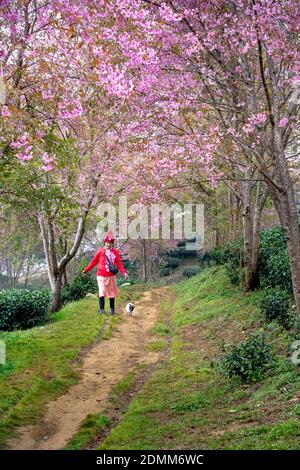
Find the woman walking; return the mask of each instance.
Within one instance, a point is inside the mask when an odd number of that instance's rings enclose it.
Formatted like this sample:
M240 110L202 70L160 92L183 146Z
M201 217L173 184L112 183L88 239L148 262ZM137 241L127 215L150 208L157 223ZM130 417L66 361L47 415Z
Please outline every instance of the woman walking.
M98 264L97 276L97 280L99 288L99 306L100 314L105 314L105 297L109 298L110 302L110 312L113 316L115 312L115 297L118 297L119 291L116 282L116 275L119 270L127 280L128 275L122 263L120 255L117 249L114 248L114 242L115 240L111 231L109 231L103 240L105 246L100 248L87 267L83 270L82 274L85 274Z

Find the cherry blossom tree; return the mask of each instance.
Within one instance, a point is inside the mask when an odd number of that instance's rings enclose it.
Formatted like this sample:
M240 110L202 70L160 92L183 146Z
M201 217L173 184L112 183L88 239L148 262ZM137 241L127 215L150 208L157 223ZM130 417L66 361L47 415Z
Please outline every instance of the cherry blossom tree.
M294 94L294 83L299 80L299 14L297 1L247 0L224 1L178 0L62 1L1 1L1 53L2 81L6 87L6 98L2 106L1 148L4 161L9 150L25 166L51 174L55 169L57 156L49 142L49 135L72 138L80 163L81 179L91 182L86 186L84 209L79 219L74 244L60 265L63 269L70 254L74 255L81 241L86 219L98 190L97 171L113 179L120 191L123 183L128 192L128 181L132 182L130 193L143 201L159 201L190 178L193 184L206 180L213 187L231 172L243 204L247 284L250 289L254 285L258 251L257 244L260 214L268 192L271 196L286 234L291 264L295 300L300 313L300 237L293 184L290 169L297 144L299 103ZM45 214L41 214L40 223L42 232L44 227ZM97 125L106 130L99 139ZM252 203L255 187L257 196L254 209ZM91 135L88 123L96 122ZM54 272L60 271L52 261ZM113 164L105 164L111 157ZM106 198L114 195L105 192ZM86 140L91 140L91 150Z
M2 164L9 167L9 177L2 187L2 195L12 196L30 207L31 213L37 219L41 232L47 264L50 285L53 293L52 311L59 310L62 281L67 265L76 254L83 237L86 221L90 211L103 198L108 199L119 190L121 159L117 158L120 148L118 137L122 113L126 110L124 103L132 88L131 79L125 77L121 67L121 56L115 45L110 45L114 27L107 28L105 23L113 18L113 3L105 9L95 8L94 2L64 2L6 1L1 4L3 18L2 41L8 45L2 49L2 79L6 88L6 99L2 107Z
M160 62L152 67L151 83L147 82L147 101L161 110L161 127L165 129L168 115L173 127L177 132L177 142L183 117L190 116L189 122L195 123L198 128L198 161L201 166L207 159L208 148L204 144L207 136L214 134L215 139L209 139L211 160L217 155L237 160L245 165L245 182L258 173L264 181L272 198L286 235L291 264L295 300L300 313L300 259L299 248L300 236L294 190L290 168L297 144L299 107L299 100L295 99L295 83L299 81L299 10L297 1L274 2L270 0L202 1L186 0L144 1L145 6L152 12L156 22L160 53ZM259 204L255 215L250 214L252 183L245 185L245 197L244 218L247 270L251 286L257 256L252 256L250 248L254 244L249 221L256 221L265 197L265 192L258 198ZM226 152L223 144L229 140L231 144ZM207 123L211 123L208 134Z

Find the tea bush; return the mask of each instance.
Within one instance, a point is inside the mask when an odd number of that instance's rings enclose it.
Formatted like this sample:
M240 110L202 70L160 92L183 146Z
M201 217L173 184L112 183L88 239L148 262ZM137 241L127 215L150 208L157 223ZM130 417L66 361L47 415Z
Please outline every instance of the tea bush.
M179 266L179 260L175 258L169 257L171 258L167 258L166 262L164 267L167 268L171 268L173 269Z
M292 293L292 281L290 267L290 263L285 236L281 227L274 227L268 230L265 230L260 233L260 243L259 266L259 274L262 286L280 287Z
M44 324L46 321L50 305L51 294L49 290L10 289L0 292L0 330L10 331L18 329L25 329Z
M72 282L63 287L62 292L62 303L65 304L68 302L79 300L85 297L87 293L98 293L98 287L96 277L89 274L83 276L80 274L74 278Z
M162 268L160 271L160 276L165 277L165 276L169 276L170 274L170 269L168 268Z
M201 267L193 267L195 268L190 268L183 271L182 276L186 278L189 278L198 274L203 271Z
M275 288L266 290L263 298L260 305L261 310L264 316L266 321L276 321L283 326L287 328L292 325L293 317L290 307L290 296L287 291L279 288Z
M247 341L234 347L223 356L218 364L218 369L222 374L231 378L237 377L243 382L252 382L262 379L267 369L274 361L270 346L266 343L265 336L259 333L254 333L249 337Z

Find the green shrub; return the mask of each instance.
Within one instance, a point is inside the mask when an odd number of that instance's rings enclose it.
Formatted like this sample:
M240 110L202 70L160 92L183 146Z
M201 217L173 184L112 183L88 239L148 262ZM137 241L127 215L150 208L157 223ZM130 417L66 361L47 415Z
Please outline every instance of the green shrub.
M265 286L280 287L292 293L292 281L290 267L290 261L289 259L285 236L281 227L274 227L268 230L265 230L260 233L260 243L259 266L259 275L261 280L261 284Z
M290 337L294 340L299 340L300 334L300 320L299 316L295 313L291 315L291 323L290 325L291 331L289 331L289 333Z
M207 251L203 251L203 252L198 253L198 261L201 267L206 267L211 265L212 256L211 258L211 253Z
M170 269L165 267L161 269L160 272L160 276L165 277L165 276L169 276L170 274Z
M277 254L270 254L269 258L267 262L266 267L268 270L266 279L266 283L271 286L274 287L278 286L292 293L292 280L290 266L290 262L287 249L284 249L281 253Z
M230 263L233 265L240 266L243 262L243 243L242 239L237 241L231 241L220 247L213 249L210 253L210 257L218 264L223 264Z
M181 247L179 248L180 258L195 258L195 260L198 256L198 252L197 250L193 250L189 249L189 250L185 247Z
M98 287L96 277L88 274L84 276L78 275L74 278L72 282L63 287L62 292L62 303L64 304L68 302L79 300L85 297L87 293L91 292L92 293L98 293Z
M168 257L173 258L179 258L180 254L179 250L173 250L175 251L171 251L167 253Z
M271 321L276 320L280 324L285 327L289 327L292 322L292 315L290 307L290 296L288 292L282 289L276 288L266 290L266 291L260 305L261 310L264 316L267 321Z
M201 267L193 267L195 268L190 268L183 271L182 275L186 278L189 278L198 274L203 271Z
M134 261L130 260L128 264L124 265L129 277L129 282L134 283L138 281L139 276L138 272L139 270L139 266L137 261ZM123 276L120 274L118 274L117 277L117 283L121 284L125 282Z
M242 239L237 241L232 241L227 243L221 247L216 248L212 250L209 254L210 260L210 264L222 264L226 265L226 271L231 283L235 284L239 284L241 280L241 265L243 265L243 243ZM207 254L204 259L204 260L208 258Z
M226 264L226 271L229 278L232 284L239 284L241 280L241 271L238 265L237 265L233 262L231 261Z
M167 268L171 268L173 269L179 266L179 260L175 258L169 257L171 258L167 258L166 262L164 267Z
M49 309L51 296L49 290L40 290L16 289L11 289L0 292L0 330L11 331L17 329L25 329L40 325L45 323Z
M210 255L211 260L212 260L218 265L223 264L225 263L223 250L219 247L217 248L213 248L215 249L211 250Z
M224 262L225 262L237 265L235 266L240 266L243 261L243 255L244 251L243 244L243 240L239 240L237 241L231 241L224 245L223 252Z
M130 265L131 264L129 259L122 259L122 263L125 269L127 270Z
M228 352L224 347L223 349L226 353L221 359L218 364L218 369L222 374L231 378L238 378L243 382L250 382L259 380L263 378L264 374L268 368L274 361L270 346L266 343L265 336L258 333L254 333L249 337L247 341L234 347Z

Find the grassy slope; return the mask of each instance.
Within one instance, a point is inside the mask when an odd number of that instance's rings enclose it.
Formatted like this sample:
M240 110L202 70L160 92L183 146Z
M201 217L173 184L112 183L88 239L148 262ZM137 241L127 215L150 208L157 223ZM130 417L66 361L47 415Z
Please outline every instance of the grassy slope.
M37 327L26 331L0 332L0 340L5 341L7 353L7 364L0 367L0 448L4 448L6 439L14 434L14 427L37 421L43 411L45 403L57 397L78 380L78 360L84 348L92 344L99 334L103 325L104 317L98 315L98 301L94 298L87 298L78 302L70 303L54 316L52 322L42 327ZM145 287L141 285L122 289L119 304L129 298L138 298ZM116 317L109 317L109 323L104 334L104 338L108 338L115 324L120 319Z
M258 307L261 291L242 296L239 288L235 288L230 285L222 268L210 268L199 275L173 286L174 301L163 307L163 316L167 310L172 317L171 349L165 362L161 364L129 406L122 420L103 441L98 449L300 449L300 380L299 367L295 367L290 361L292 337L275 324L265 325ZM232 382L218 374L213 364L220 355L219 343L236 344L245 339L249 333L258 329L264 330L279 360L275 368L271 370L263 381L248 386ZM168 333L168 328L157 328L161 338Z

